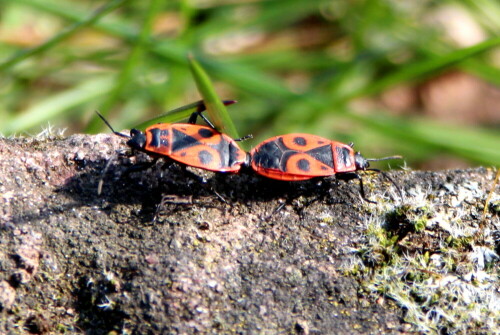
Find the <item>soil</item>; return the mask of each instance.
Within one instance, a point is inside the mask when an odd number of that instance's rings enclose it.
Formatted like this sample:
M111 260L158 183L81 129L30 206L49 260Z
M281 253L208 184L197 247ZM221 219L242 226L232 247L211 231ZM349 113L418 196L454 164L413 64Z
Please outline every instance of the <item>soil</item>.
M358 181L345 182L329 178L294 183L271 181L246 171L236 175L210 173L160 161L149 169L134 171L129 168L151 159L144 154L131 155L120 137L110 135L76 135L66 138L37 139L33 138L0 139L0 334L55 334L64 333L95 334L329 334L401 334L412 330L404 320L404 311L388 299L382 302L365 288L364 279L345 270L347 261L365 240L365 222L381 212L376 206L360 199ZM448 185L473 180L486 195L492 185L494 170L478 169L435 172L393 171L388 174L404 192L420 184L424 189L439 190ZM383 175L363 173L367 197L382 203L401 202L400 195ZM98 195L97 189L101 178L103 182L102 194Z

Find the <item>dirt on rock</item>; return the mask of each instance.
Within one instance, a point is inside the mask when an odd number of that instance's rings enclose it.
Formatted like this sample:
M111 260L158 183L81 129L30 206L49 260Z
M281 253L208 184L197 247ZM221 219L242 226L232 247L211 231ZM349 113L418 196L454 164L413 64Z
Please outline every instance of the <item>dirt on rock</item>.
M401 212L419 196L415 190L423 190L430 201L454 201L462 186L472 184L474 195L460 200L467 215L462 222L494 231L498 226L497 191L487 211L487 223L481 226L483 204L493 185L495 171L482 168L468 170L432 172L392 171L390 176L403 191L405 198L382 175L363 173L367 197L378 202L373 204L360 200L358 181L344 182L329 178L293 183L266 180L246 170L237 175L210 173L160 161L148 170L131 171L130 166L150 159L144 154L131 155L121 139L112 135L76 135L62 139L17 138L0 140L0 334L206 334L399 334L419 330L407 317L407 312L396 299L370 288L370 278L380 265L367 260L367 221L396 219L396 225L413 224L409 211ZM413 227L395 241L406 253L439 248L432 234L421 240ZM483 240L482 245L498 251L498 241ZM452 234L438 222L439 230L444 237ZM462 247L466 250L482 243L475 240ZM102 194L97 194L98 182L103 179ZM436 215L425 214L427 222Z

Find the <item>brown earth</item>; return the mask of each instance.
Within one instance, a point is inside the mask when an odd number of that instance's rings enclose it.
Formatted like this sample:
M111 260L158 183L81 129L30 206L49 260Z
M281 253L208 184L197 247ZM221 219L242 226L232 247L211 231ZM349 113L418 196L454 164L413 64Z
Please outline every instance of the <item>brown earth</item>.
M167 166L159 162L152 168L138 172L126 173L135 162L149 160L145 155L123 155L112 161L105 176L102 195L97 196L97 186L105 165L118 148L124 150L123 140L113 135L77 135L62 139L0 139L0 334L61 333L99 334L176 334L207 333L254 334L400 334L417 329L405 321L405 310L393 301L367 288L371 270L356 274L349 266L361 258L359 251L366 243L366 222L376 217L384 217L380 205L394 209L404 202L391 184L380 175L364 174L368 198L378 200L378 205L360 201L358 181L342 182L332 178L296 183L275 182L246 172L236 175L214 174L194 169L185 171L176 164ZM390 175L406 194L418 186L437 197L451 194L450 186L474 181L481 193L476 202L467 205L471 226L480 219L481 208L494 178L494 170L478 169L436 172L392 171ZM412 237L410 228L398 241L407 235L408 249L431 248L433 242ZM498 220L498 209L491 209L488 216Z

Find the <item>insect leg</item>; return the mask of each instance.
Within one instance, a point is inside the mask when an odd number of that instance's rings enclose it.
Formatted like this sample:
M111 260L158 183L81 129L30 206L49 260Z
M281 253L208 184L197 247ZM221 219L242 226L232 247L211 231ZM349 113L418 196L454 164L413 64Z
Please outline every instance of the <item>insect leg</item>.
M335 176L339 179L343 179L342 180L348 181L352 179L356 179L359 180L360 184L360 195L363 200L370 203L376 204L378 202L367 199L365 194L363 180L361 176L354 172L347 172L345 173L339 173Z
M211 128L216 130L215 126L203 115L203 113L206 109L206 104L202 101L200 101L195 112L192 113L189 119L188 123L193 124L195 124L198 116L202 118ZM234 100L222 100L223 104L226 106L236 103L236 101Z

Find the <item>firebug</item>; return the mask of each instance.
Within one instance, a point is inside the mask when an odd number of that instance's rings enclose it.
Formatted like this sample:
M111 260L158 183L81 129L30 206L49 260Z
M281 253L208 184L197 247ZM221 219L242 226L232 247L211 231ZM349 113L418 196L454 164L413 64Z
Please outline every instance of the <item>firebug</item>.
M403 158L399 156L394 156L377 159L366 159L360 153L353 150L353 144L347 144L323 138L315 135L297 133L277 136L264 141L251 150L250 154L252 167L255 172L268 178L286 181L298 181L311 179L317 177L335 176L340 179L360 179L361 196L366 200L361 177L356 172L360 170L382 171L375 169L369 169L369 162L382 160ZM384 174L391 182L396 185L388 176Z
M212 171L236 173L240 170L242 166L248 164L248 154L238 146L237 141L253 137L249 135L239 139L234 139L217 131L210 121L203 116L202 112L205 106L201 104L196 112L191 115L188 123L159 123L146 128L144 132L133 128L128 135L115 131L109 123L100 113L95 111L115 135L129 139L126 144L136 150L141 151L155 158L168 158L185 165ZM209 126L204 126L195 124L198 115L204 119ZM101 179L98 190L99 195L103 184ZM223 101L227 106L235 101ZM106 167L103 174L107 171Z

